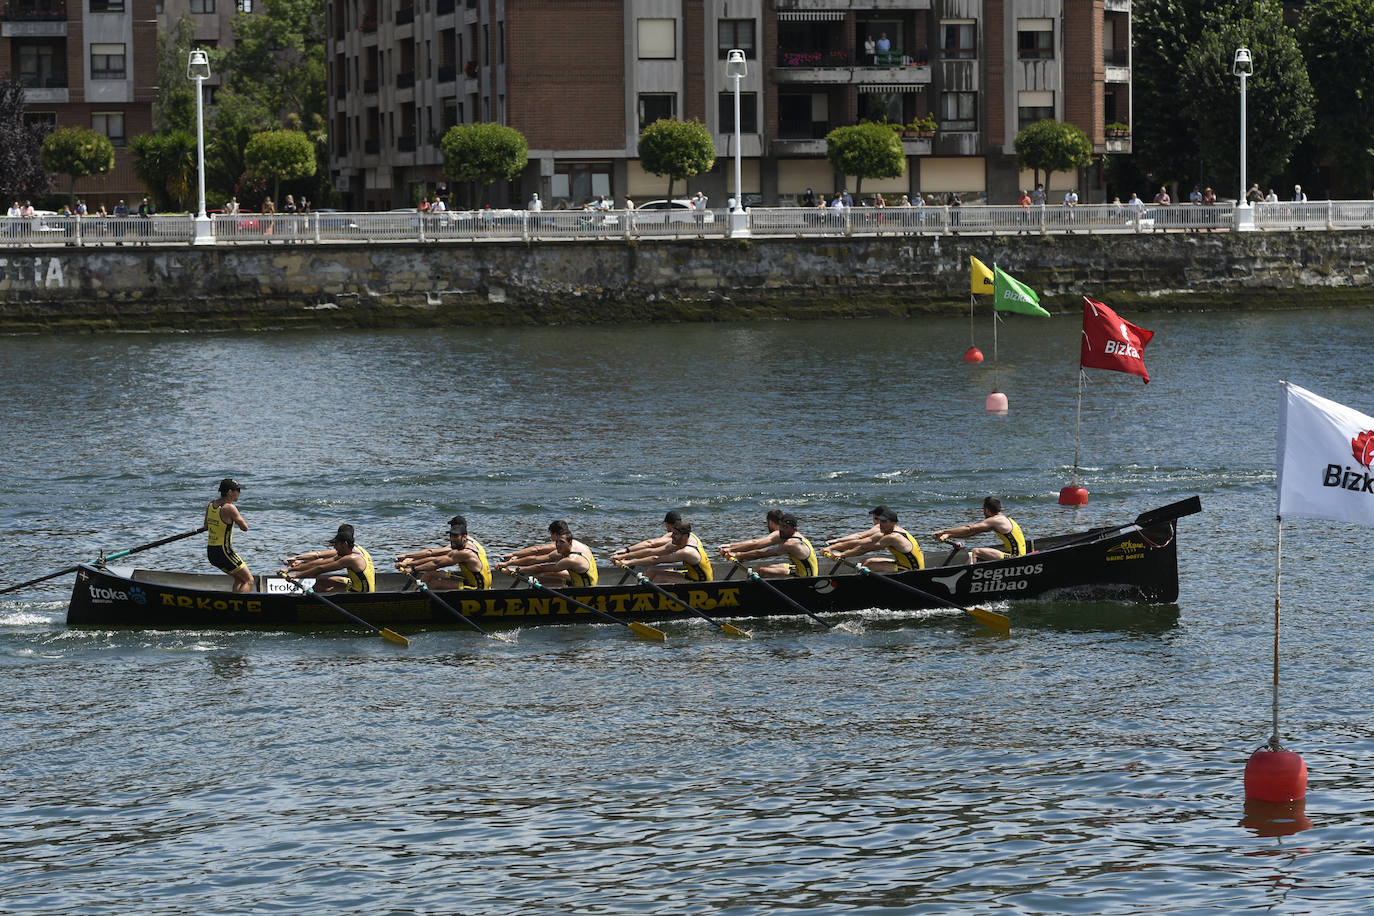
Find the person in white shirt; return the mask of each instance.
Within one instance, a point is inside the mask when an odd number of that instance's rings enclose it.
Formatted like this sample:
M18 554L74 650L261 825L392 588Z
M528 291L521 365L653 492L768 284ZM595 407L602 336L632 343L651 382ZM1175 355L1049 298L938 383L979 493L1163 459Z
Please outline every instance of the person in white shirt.
M542 211L543 205L537 193L533 193L527 206L527 210L536 212L538 211Z
M1294 190L1293 200L1300 203L1307 202L1307 196L1303 191L1301 185L1295 183Z

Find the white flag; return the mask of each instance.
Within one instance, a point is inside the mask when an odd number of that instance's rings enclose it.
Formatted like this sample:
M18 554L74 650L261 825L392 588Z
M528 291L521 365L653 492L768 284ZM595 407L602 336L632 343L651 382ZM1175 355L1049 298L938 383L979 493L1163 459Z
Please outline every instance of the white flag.
M1374 525L1374 418L1286 382L1281 382L1277 461L1278 487L1278 515L1295 515Z

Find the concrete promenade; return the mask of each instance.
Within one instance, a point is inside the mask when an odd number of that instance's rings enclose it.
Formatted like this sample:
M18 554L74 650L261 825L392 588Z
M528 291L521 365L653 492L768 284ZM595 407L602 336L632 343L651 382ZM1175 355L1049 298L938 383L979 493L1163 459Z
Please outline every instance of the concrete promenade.
M56 332L244 329L340 325L355 327L533 325L959 314L968 307L970 255L1003 268L1038 291L1048 310L1077 314L1084 293L1131 314L1153 310L1358 305L1374 303L1374 231L1181 232L1086 235L939 235L935 236L670 240L290 245L66 247L0 248L0 332Z

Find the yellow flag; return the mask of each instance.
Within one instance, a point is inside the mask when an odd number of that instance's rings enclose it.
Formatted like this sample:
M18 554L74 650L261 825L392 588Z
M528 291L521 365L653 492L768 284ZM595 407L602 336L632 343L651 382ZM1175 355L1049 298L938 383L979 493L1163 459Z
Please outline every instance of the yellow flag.
M971 293L976 294L992 294L994 290L994 274L985 264L975 257L970 257L970 273Z

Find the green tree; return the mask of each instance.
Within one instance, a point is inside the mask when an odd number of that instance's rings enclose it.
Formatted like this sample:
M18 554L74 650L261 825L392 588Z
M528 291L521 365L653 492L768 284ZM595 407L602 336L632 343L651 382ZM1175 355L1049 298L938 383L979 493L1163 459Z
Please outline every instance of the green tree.
M1300 37L1314 93L1315 130L1311 139L1334 160L1332 197L1364 198L1371 189L1371 140L1374 136L1374 6L1365 0L1311 0L1303 10Z
M158 91L152 107L153 132L162 133L175 130L194 131L196 126L196 83L187 78L188 56L194 45L194 24L189 14L184 14L166 31L157 36L157 71Z
M314 116L327 117L325 66L325 0L261 0L253 14L238 13L234 20L235 47L225 54L219 68L225 82L225 91L254 99L274 118L276 127L286 127L293 113L305 124Z
M1052 120L1042 120L1026 126L1015 136L1014 147L1019 168L1034 170L1038 181L1038 172L1045 171L1044 184L1048 190L1050 184L1050 175L1055 171L1063 172L1074 171L1092 164L1092 144L1086 134L1078 126Z
M1247 176L1266 182L1285 170L1300 141L1311 131L1313 123L1313 96L1305 64L1294 33L1284 24L1282 5L1276 0L1259 0L1242 6L1247 18L1216 19L1209 30L1183 52L1179 67L1180 109L1190 125L1189 134L1199 162L1198 181L1239 189L1239 78L1231 73L1236 48L1248 46L1254 59L1253 75L1247 79Z
M857 125L835 128L826 137L828 160L836 171L845 176L853 175L856 179L855 196L861 193L862 182L865 177L880 178L900 178L905 172L905 155L900 139L889 125L866 122Z
M55 173L69 176L71 180L69 194L74 201L74 182L79 178L105 173L114 168L114 148L106 136L85 128L71 127L56 130L43 141L40 150L40 160L44 168Z
M513 180L525 167L528 161L528 146L525 137L515 129L495 123L477 123L450 127L439 141L444 160L443 169L445 175L453 180L476 182L480 187L479 193L484 195L488 186L497 179Z
M50 183L48 172L40 161L40 151L45 129L39 125L29 123L25 117L25 89L21 83L11 77L0 78L0 196L0 206L6 206L13 200L37 199L48 190Z
M313 142L303 132L290 130L276 130L255 134L249 139L244 152L247 173L250 177L273 182L273 200L280 198L280 182L314 175L316 170L315 148Z
M711 169L715 161L715 148L710 132L699 120L660 119L645 127L638 138L638 150L641 166L650 173L669 179L667 198L672 200L674 183L680 179L685 180Z
M185 130L175 130L167 133L138 135L131 142L132 166L136 176L148 190L158 211L188 210L196 182L197 148L195 135Z
M1180 48L1185 48L1208 28L1211 14L1220 6L1229 6L1228 0L1140 0L1132 5L1131 21L1132 41L1132 121L1133 159L1139 171L1152 181L1163 182L1197 174L1198 151L1191 141L1188 122L1179 105L1180 82L1179 67Z

